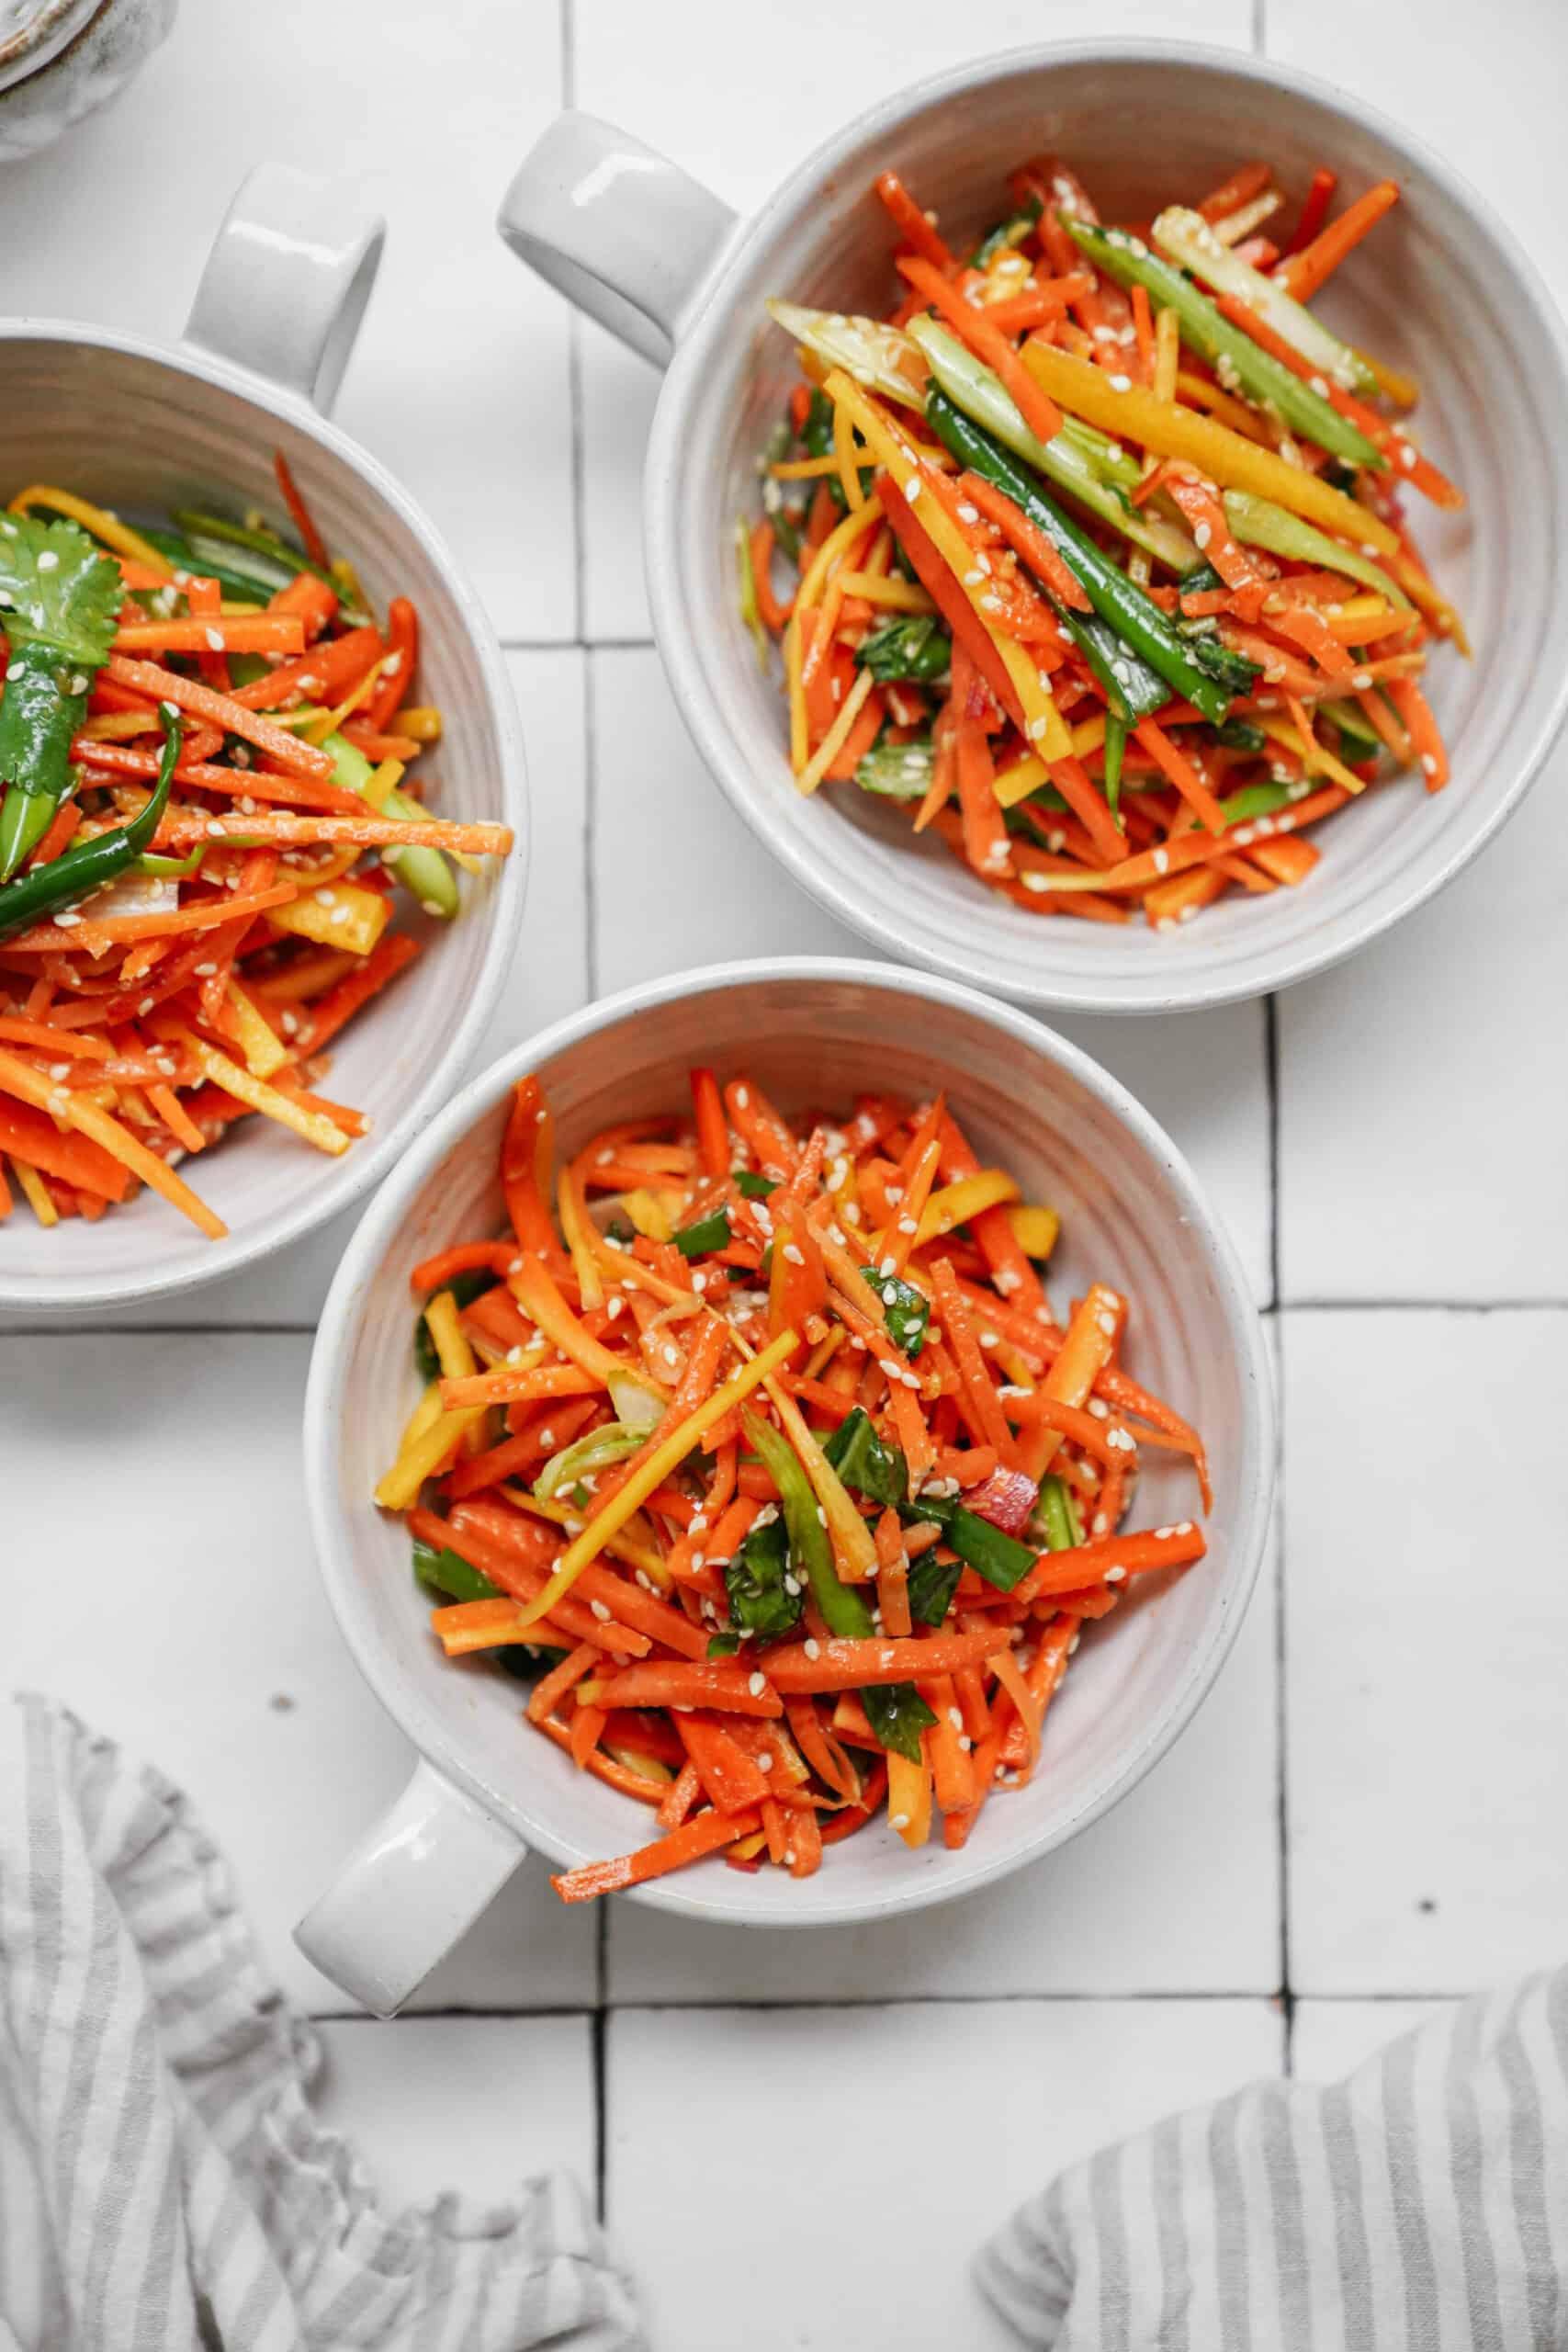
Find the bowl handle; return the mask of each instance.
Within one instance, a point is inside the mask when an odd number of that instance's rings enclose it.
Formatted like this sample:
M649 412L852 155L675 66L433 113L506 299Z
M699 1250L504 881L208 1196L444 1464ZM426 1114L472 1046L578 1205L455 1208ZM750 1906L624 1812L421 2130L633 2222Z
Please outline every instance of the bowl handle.
M376 2016L391 2017L465 1932L521 1863L527 1849L516 1836L423 1760L399 1798L352 1853L338 1878L295 1928L295 1940L306 1958L339 1986Z
M637 140L589 114L568 110L553 122L525 158L503 198L496 223L503 240L535 272L644 357L666 366L717 254L738 222L732 209L678 167Z
M323 413L331 412L379 266L386 224L341 185L270 161L258 165L239 187L214 243L188 317L184 342L306 398Z

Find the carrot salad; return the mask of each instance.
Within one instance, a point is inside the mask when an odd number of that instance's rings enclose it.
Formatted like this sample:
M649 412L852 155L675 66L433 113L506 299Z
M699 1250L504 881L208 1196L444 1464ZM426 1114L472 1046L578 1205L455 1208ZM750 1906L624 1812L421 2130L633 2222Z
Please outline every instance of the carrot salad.
M35 483L0 513L0 1217L13 1210L13 1180L40 1224L100 1216L147 1185L215 1239L224 1224L175 1170L252 1113L276 1121L322 1153L339 1156L370 1124L357 1109L319 1093L337 1032L420 954L420 937L394 927L399 888L442 921L460 910L457 869L511 850L509 828L432 820L407 770L441 734L441 713L416 701L419 617L401 595L378 618L346 559L330 556L280 455L276 469L299 543L254 516L176 513L168 529L137 529L68 491Z
M1187 1457L1207 1507L1208 1471L1198 1434L1122 1367L1128 1299L1097 1281L1058 1323L1041 1281L1058 1220L975 1153L947 1105L863 1094L842 1120L786 1119L749 1076L723 1086L704 1068L692 1072L690 1114L615 1124L557 1166L550 1109L535 1077L516 1086L500 1159L511 1230L446 1249L414 1269L416 1355L426 1385L375 1499L405 1518L434 1634L453 1659L481 1653L534 1682L525 1718L583 1770L649 1809L656 1835L621 1858L566 1871L553 1883L568 1902L637 1884L704 1857L810 1876L829 1846L880 1817L908 1845L963 1846L993 1790L1021 1787L1037 1769L1043 1721L1088 1621L1110 1614L1143 1577L1165 1578L1203 1556L1206 1539L1194 1520L1123 1532L1144 1445Z
M1438 639L1469 651L1458 615L1429 576L1407 528L1409 492L1455 509L1464 496L1419 449L1404 423L1418 387L1332 332L1307 305L1399 198L1393 182L1371 187L1335 214L1336 175L1321 170L1294 206L1265 161L1244 164L1196 203L1174 202L1151 221L1104 224L1084 186L1057 157L1042 157L1010 174L1008 211L973 248L954 247L895 174L875 183L895 236L885 318L767 305L796 346L802 376L763 461L763 514L737 526L741 609L764 664L782 648L792 768L800 791L850 782L939 838L981 883L1032 912L1173 929L1230 889L1260 896L1303 882L1321 854L1301 832L1397 769L1443 786L1450 762L1422 683Z

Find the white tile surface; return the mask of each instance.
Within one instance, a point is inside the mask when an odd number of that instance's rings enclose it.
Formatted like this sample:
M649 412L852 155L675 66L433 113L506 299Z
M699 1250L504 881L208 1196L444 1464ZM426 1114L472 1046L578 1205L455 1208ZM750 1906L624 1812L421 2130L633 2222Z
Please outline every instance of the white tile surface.
M1562 747L1506 832L1442 899L1349 965L1280 999L1282 1278L1286 1297L1521 1299L1568 1295L1568 1238L1560 1220L1540 1221L1534 1205L1568 1182L1568 1093L1535 1077L1560 1062L1559 1012L1568 997L1568 947L1558 886L1568 853L1568 759ZM1351 0L1268 0L1268 53L1315 72L1332 56L1333 80L1391 109L1472 179L1517 232L1561 302L1568 301L1568 257L1549 207L1561 130L1559 95L1568 70L1568 12L1538 0L1514 0L1487 13L1483 72L1467 19L1442 8L1370 10ZM1355 1216L1343 1214L1345 1178L1357 1173ZM1345 1156L1347 1112L1352 1114L1353 1152Z
M1293 1977L1303 1993L1449 1993L1562 1958L1568 1875L1560 1822L1568 1744L1560 1668L1568 1620L1561 1530L1568 1498L1555 1431L1568 1405L1568 1317L1559 1312L1290 1313L1285 1319L1287 1684Z
M1568 1224L1538 1209L1568 1192L1568 1091L1546 1075L1562 1069L1561 1013L1568 999L1568 936L1562 921L1562 878L1568 863L1568 758L1561 749L1513 823L1449 891L1351 962L1280 997L1281 1279L1285 1299L1568 1299Z
M272 0L260 11L243 0L198 0L183 9L176 32L123 98L35 158L4 166L5 307L48 316L76 315L173 340L181 332L207 251L239 180L269 157L353 182L389 220L388 254L337 413L427 505L470 569L504 637L569 640L575 633L571 435L565 318L559 303L508 258L491 229L499 197L522 154L555 112L561 94L558 10L503 0L446 0L438 14L367 0Z
M312 2101L322 2122L349 2137L365 2163L384 2211L390 2215L451 2188L484 2205L502 2205L533 2175L559 2165L571 2171L592 2189L595 2173L591 2029L586 2018L404 2018L390 2022L344 2018L322 2024L325 2067Z
M643 2284L656 2343L688 2352L733 2352L739 2311L750 2352L838 2352L845 2345L964 2347L964 2352L999 2352L1015 2342L970 2286L966 2265L981 2241L1063 2165L1171 2112L1280 2067L1280 2019L1268 2002L1194 2002L924 2005L820 2011L616 2012L609 2027L607 2222ZM960 2163L921 2162L919 2151L962 2147ZM683 2154L672 2161L671 2123L681 2117ZM978 2085L986 2129L973 2129Z
M319 2008L345 2005L295 1951L289 1929L405 1779L411 1753L351 1666L318 1582L307 1525L298 1452L307 1337L87 1335L0 1341L7 1457L29 1466L13 1490L6 1533L6 1566L52 1595L49 1608L10 1607L5 1642L6 1684L50 1690L186 1788L231 1860L266 1962L292 1996ZM529 1862L460 1953L434 1975L419 2000L428 2006L537 2007L592 2004L596 1980L594 1923L554 1901L543 1866Z
M1292 2074L1300 2082L1329 2084L1350 2073L1389 2043L1443 2014L1452 2005L1442 2001L1419 2000L1304 1999L1296 2005L1292 2030Z
M608 1946L612 2001L869 2000L920 1995L1271 1993L1280 1985L1275 1590L1267 1565L1247 1622L1217 1687L1172 1754L1122 1804L1058 1854L964 1901L890 1922L767 1939L742 1929L707 1928L630 1904L613 1906Z
M616 123L666 153L742 212L750 212L807 154L872 97L976 56L1046 38L1065 41L1096 33L1156 33L1247 48L1252 40L1249 0L1184 0L1177 25L1165 0L1122 0L1111 14L1078 0L1053 8L1047 30L1030 0L979 0L959 11L938 0L912 0L897 13L896 43L889 40L890 19L874 10L846 9L835 0L750 0L741 40L728 0L683 0L682 52L696 69L671 74L669 19L658 10L627 9L616 0L574 0L573 102ZM658 375L594 326L582 330L584 499L584 628L589 639L647 638L649 625L640 564L627 560L627 520L638 508L641 457L658 393ZM723 103L714 104L715 74L722 70Z
M733 811L691 747L652 648L596 650L590 655L594 901L592 926L595 978L602 995L691 965L736 957L804 954L854 956L873 953L786 876Z

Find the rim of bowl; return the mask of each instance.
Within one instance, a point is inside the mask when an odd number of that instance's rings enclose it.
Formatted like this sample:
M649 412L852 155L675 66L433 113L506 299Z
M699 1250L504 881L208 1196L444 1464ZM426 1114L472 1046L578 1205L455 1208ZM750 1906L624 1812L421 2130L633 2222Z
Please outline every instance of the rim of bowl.
M809 153L753 215L739 220L677 345L659 400L646 460L643 505L646 573L655 637L684 726L706 768L752 831L818 903L894 957L1030 1005L1057 1012L1132 1015L1198 1010L1260 997L1332 967L1374 940L1451 883L1517 810L1568 719L1568 669L1506 789L1475 814L1439 865L1383 904L1375 897L1337 918L1329 901L1317 933L1294 948L1274 945L1265 934L1246 966L1230 978L1201 979L1149 958L1146 976L1107 983L1045 977L1036 986L999 974L983 956L932 944L885 915L874 896L856 896L828 860L776 820L709 696L696 643L713 620L688 603L674 550L684 527L681 500L682 430L689 392L712 363L713 349L735 331L726 301L743 258L806 202L851 153L913 114L1011 74L1047 68L1135 62L1192 69L1301 96L1371 135L1437 181L1453 204L1475 220L1530 311L1556 360L1556 405L1568 411L1568 329L1533 261L1488 200L1431 145L1371 103L1292 66L1202 43L1134 37L1018 46L922 78L858 115Z
M864 1920L957 1899L1063 1846L1121 1802L1169 1749L1209 1693L1241 1628L1268 1546L1278 1463L1273 1374L1259 1314L1231 1238L1177 1146L1138 1100L1090 1056L1027 1012L940 975L851 957L795 957L731 961L680 972L606 997L519 1044L470 1080L400 1161L359 1224L344 1255L322 1311L310 1363L304 1406L303 1450L308 1506L320 1571L341 1634L367 1687L421 1756L491 1815L524 1822L523 1842L560 1860L566 1856L533 1808L525 1761L518 1792L502 1794L471 1766L441 1713L421 1702L403 1714L380 1690L378 1639L354 1566L355 1539L338 1478L340 1398L352 1364L360 1303L412 1197L446 1153L530 1069L609 1026L715 988L798 982L863 985L911 1000L934 1001L980 1019L1076 1080L1129 1131L1156 1162L1184 1221L1201 1238L1214 1276L1229 1341L1242 1378L1244 1450L1252 1455L1250 1476L1227 1534L1234 1545L1226 1590L1208 1637L1172 1699L1131 1747L1112 1779L1077 1809L1014 1849L983 1860L968 1849L952 1857L953 1868L918 1888L814 1901L809 1915L782 1918L713 1901L675 1881L658 1880L630 1892L653 1907L712 1922L807 1928Z
M444 576L476 655L495 720L503 810L517 838L477 914L489 927L481 965L457 1020L441 1063L433 1066L403 1114L342 1158L319 1193L229 1236L164 1272L100 1277L42 1276L23 1281L0 1271L0 1309L79 1315L103 1307L125 1307L189 1291L242 1271L300 1239L363 1197L434 1118L468 1070L517 951L532 845L525 753L521 721L499 639L466 571L423 509L378 458L305 401L195 348L71 322L29 317L0 321L0 343L63 341L146 359L244 400L310 435L355 472L422 547Z

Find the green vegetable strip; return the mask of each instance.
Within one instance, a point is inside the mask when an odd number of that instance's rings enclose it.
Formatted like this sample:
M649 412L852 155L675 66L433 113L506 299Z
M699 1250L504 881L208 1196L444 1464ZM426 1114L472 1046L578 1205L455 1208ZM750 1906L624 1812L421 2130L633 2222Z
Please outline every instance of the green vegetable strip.
M1055 1552L1072 1548L1082 1540L1071 1498L1065 1482L1058 1475L1049 1474L1041 1481L1040 1508L1048 1549Z
M983 1579L1004 1592L1010 1591L1034 1564L1037 1555L1033 1549L950 1498L922 1495L902 1510L907 1522L930 1521L942 1526L947 1545Z
M1362 359L1274 280L1257 270L1222 242L1203 215L1179 206L1164 210L1153 223L1153 242L1170 259L1221 295L1242 302L1322 374L1335 379L1346 390L1375 395L1379 388L1377 379Z
M921 800L931 785L934 769L934 749L930 740L914 740L899 744L876 744L860 759L855 771L855 783L862 789L876 797L903 801Z
M330 570L270 530L254 528L206 512L186 509L174 511L174 519L192 541L204 538L244 548L262 557L286 573L276 585L285 585L300 571L308 571L338 593L341 587Z
M930 615L893 618L867 635L856 650L854 660L879 682L901 680L933 682L946 677L951 670L952 639Z
M0 938L11 936L98 890L126 872L154 836L167 801L183 741L183 728L166 705L163 707L165 744L156 785L142 810L130 823L73 844L58 857L0 886Z
M750 1412L742 1416L747 1439L768 1471L779 1493L792 1555L804 1573L816 1605L831 1635L840 1638L864 1639L874 1630L871 1612L859 1592L839 1581L828 1535L818 1516L817 1498L804 1467L785 1437Z
M1119 802L1122 764L1128 729L1126 721L1115 709L1108 708L1105 718L1103 747L1102 784L1107 803L1113 816L1119 817Z
M1182 528L1132 506L1116 485L1116 476L1126 473L1135 482L1139 469L1124 459L1116 465L1102 454L1113 447L1107 437L1077 420L1068 420L1049 444L1042 443L1031 431L1000 380L948 330L923 315L911 322L910 334L925 355L937 386L957 405L1013 452L1046 476L1100 520L1182 576L1202 561L1194 543Z
M420 1583L442 1600L461 1603L498 1596L500 1589L450 1548L436 1550L417 1539L413 1545L413 1571Z
M1054 504L1015 459L938 388L928 394L927 417L939 437L961 462L1001 491L1053 542L1086 592L1096 613L1128 647L1163 678L1174 695L1188 701L1213 724L1224 718L1231 697L1198 665L1191 650L1162 611ZM1122 687L1131 691L1131 666Z
M1260 783L1240 788L1224 798L1220 804L1227 825L1247 822L1258 817L1269 815L1290 803L1290 788L1283 784Z
M1308 385L1228 321L1183 272L1154 254L1142 241L1117 230L1105 231L1075 219L1065 219L1064 227L1089 258L1123 287L1142 283L1156 308L1175 310L1184 340L1215 368L1223 383L1232 383L1258 401L1272 404L1285 423L1330 453L1358 465L1381 469L1387 464L1381 451Z
M450 921L459 910L459 898L455 876L446 856L439 851L418 845L388 854L388 863L402 884L428 914ZM326 738L322 747L335 762L333 784L365 798L375 771L361 751L342 736L335 733ZM381 799L379 814L400 821L419 821L428 813L395 788Z
M689 1260L728 1247L731 1239L731 1230L727 1211L722 1207L692 1224L676 1231L672 1238L675 1246L683 1257Z
M1409 597L1387 571L1358 549L1348 548L1288 510L1251 492L1226 489L1222 494L1226 518L1235 537L1290 560L1337 571L1383 595L1399 609L1413 610Z
M1160 709L1169 698L1169 690L1161 675L1142 660L1097 616L1087 616L1059 605L1058 614L1107 697L1108 717L1119 721L1123 728Z

